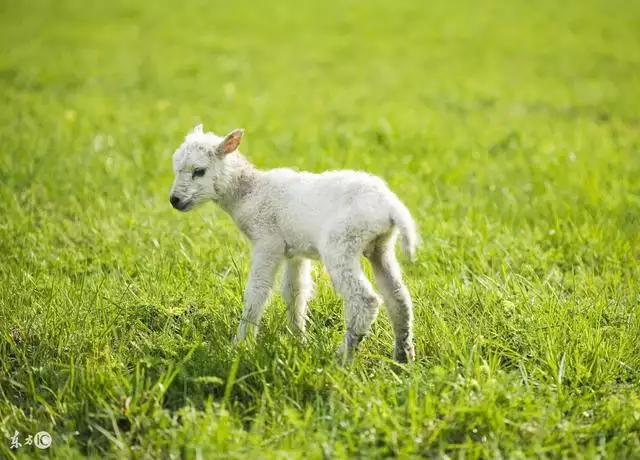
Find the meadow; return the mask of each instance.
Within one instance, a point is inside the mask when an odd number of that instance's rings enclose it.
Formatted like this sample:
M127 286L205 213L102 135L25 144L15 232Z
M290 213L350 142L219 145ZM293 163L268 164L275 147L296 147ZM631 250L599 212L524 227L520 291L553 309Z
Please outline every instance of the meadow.
M265 1L1 0L0 9L0 457L105 458L640 458L640 2L621 0L489 0L269 2ZM311 302L307 343L287 335L283 300L275 295L262 323L258 345L231 346L240 315L250 247L227 216L212 204L185 215L172 209L167 198L173 178L171 155L194 125L203 122L205 129L221 133L240 127L247 129L241 150L260 168L287 166L313 171L340 168L362 169L382 176L413 212L424 240L415 264L400 258L415 307L416 364L400 367L391 362L392 335L384 309L351 366L337 366L335 356L343 330L342 304L320 266L314 266L317 293ZM38 431L50 432L53 442L45 452L25 442ZM17 431L22 447L10 448Z

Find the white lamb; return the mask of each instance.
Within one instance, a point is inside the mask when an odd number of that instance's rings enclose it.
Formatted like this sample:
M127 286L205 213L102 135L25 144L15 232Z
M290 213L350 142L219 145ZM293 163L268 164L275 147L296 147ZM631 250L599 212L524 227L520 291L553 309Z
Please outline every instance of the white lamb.
M235 340L243 340L250 331L255 336L279 267L284 262L286 267L282 287L290 329L303 333L305 329L307 303L312 293L311 258L320 259L324 264L335 288L345 300L346 333L338 352L342 359L350 358L377 315L381 301L362 271L360 261L362 254L370 260L393 326L395 337L394 355L397 361L405 362L414 360L412 300L401 276L401 270L395 256L395 242L399 231L404 252L413 260L418 239L415 224L407 208L380 178L358 171L330 171L318 174L287 169L258 170L237 151L244 131L234 130L223 138L204 132L199 124L186 138L173 157L175 180L171 190L170 201L174 208L185 212L211 199L228 213L252 244L251 268L244 296L244 309Z

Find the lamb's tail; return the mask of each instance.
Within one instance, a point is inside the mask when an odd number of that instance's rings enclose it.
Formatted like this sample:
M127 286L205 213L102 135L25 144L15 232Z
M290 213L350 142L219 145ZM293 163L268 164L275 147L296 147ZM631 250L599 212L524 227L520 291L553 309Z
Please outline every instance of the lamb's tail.
M392 222L398 229L400 233L402 250L411 261L415 261L417 249L420 243L420 239L415 222L406 206L398 199L396 199L391 212L391 218Z

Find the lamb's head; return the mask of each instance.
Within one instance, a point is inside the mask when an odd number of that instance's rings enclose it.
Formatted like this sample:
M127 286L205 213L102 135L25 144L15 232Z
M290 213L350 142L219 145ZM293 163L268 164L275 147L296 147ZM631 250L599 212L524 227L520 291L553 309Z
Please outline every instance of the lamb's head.
M235 152L241 141L243 133L243 129L237 129L231 132L224 137L220 137L212 133L203 133L202 125L198 125L187 136L185 140L174 154L173 163L175 178L170 195L170 201L173 207L184 213L209 200L217 200L221 193L232 178L234 163L229 157L231 153Z

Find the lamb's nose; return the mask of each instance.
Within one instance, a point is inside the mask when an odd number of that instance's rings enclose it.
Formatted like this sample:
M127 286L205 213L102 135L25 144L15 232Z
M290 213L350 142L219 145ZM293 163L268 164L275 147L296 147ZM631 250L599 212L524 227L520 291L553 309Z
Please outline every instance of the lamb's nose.
M180 203L180 198L174 195L173 194L170 198L170 202L171 204L174 208L178 208L178 207Z

